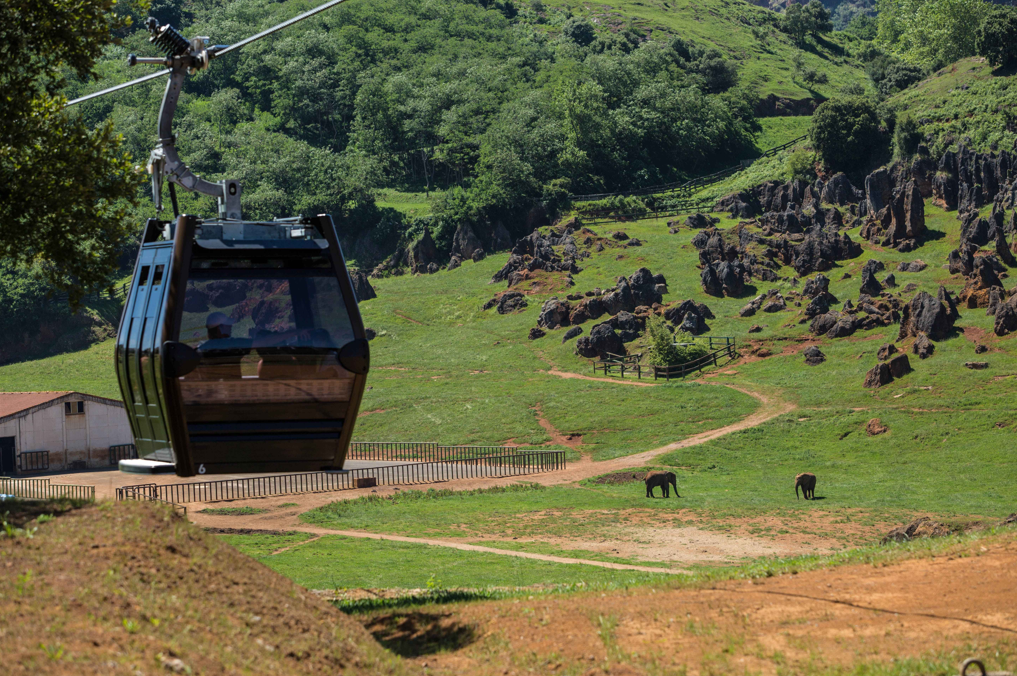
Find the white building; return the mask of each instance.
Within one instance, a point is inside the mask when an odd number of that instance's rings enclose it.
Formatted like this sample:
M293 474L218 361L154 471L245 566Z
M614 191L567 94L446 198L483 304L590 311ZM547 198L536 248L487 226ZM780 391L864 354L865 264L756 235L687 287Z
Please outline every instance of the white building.
M0 475L29 474L35 471L109 467L110 446L134 444L126 410L122 401L74 392L20 392L16 393L0 393Z

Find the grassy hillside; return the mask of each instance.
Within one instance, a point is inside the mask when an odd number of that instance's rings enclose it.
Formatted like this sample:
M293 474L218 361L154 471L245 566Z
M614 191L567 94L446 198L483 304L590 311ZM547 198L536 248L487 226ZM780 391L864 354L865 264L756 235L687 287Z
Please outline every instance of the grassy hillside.
M738 62L740 78L762 98L771 94L793 100L829 97L849 83L865 84L864 68L850 54L859 44L852 35L839 32L802 52L803 66L827 73L830 82L811 87L793 77L792 57L796 50L787 37L769 25L774 15L772 11L741 0L653 0L649 2L634 0L615 0L609 3L594 4L571 0L547 0L546 5L565 7L577 15L589 16L603 25L619 27L630 21L643 30L680 36L717 49Z
M5 507L5 534L0 537L0 558L6 570L0 578L0 627L6 638L4 669L6 674L178 673L313 674L354 671L359 674L400 674L403 667L380 647L360 625L291 582L173 514L171 509L142 503L107 503L76 509L47 503L14 504Z
M932 74L929 78L894 96L887 102L901 115L908 114L915 118L924 134L931 134L934 139L932 146L934 157L953 144L963 142L973 149L985 152L995 146L1001 149L1012 149L1017 138L1014 128L1014 108L1017 104L1017 81L1012 72L994 69L981 57L969 57L961 60Z

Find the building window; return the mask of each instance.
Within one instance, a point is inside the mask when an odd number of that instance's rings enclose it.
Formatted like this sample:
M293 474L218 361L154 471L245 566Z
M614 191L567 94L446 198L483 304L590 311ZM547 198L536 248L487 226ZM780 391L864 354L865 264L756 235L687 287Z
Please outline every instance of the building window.
M65 415L73 415L84 414L84 401L77 401L75 402L65 402Z

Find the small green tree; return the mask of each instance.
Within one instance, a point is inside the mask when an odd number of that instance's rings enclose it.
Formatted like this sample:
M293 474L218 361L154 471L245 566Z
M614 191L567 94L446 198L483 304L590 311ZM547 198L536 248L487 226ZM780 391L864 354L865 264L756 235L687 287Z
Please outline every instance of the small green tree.
M803 7L803 14L805 19L808 32L814 37L818 37L820 33L830 33L833 29L833 25L830 11L818 0L811 0L808 4Z
M978 54L986 58L992 66L1007 68L1017 65L1017 8L1009 6L995 6L987 16L976 32L976 49Z
M876 150L886 145L879 128L879 119L875 108L871 102L861 97L834 97L819 106L814 114L810 134L812 145L825 165L833 170L849 172L863 169Z
M779 29L788 35L794 44L799 45L803 44L810 31L809 19L806 15L802 6L796 3L792 3L787 6L780 20Z
M652 315L647 318L644 336L646 337L648 346L647 354L649 363L658 366L667 366L681 363L681 355L675 344L676 338L663 318L657 315Z
M921 142L923 137L916 120L911 115L905 115L897 119L893 137L894 153L895 157L902 159L910 158L917 152L918 146Z
M790 154L785 162L785 174L789 180L802 180L808 182L814 180L816 176L814 164L816 160L815 154L802 147L797 147Z

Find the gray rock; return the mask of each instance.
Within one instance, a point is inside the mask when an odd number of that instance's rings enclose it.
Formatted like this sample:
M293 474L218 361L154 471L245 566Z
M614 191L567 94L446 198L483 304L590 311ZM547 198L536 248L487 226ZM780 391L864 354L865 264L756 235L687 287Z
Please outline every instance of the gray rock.
M863 383L863 387L870 388L877 388L892 382L892 376L889 368L886 363L879 363L867 372L865 379Z
M571 312L571 307L568 301L562 301L555 297L545 302L542 308L537 322L540 327L550 330L569 325L570 321L569 316Z
M917 355L920 359L925 359L931 357L934 351L935 347L926 334L922 333L917 336L912 346L912 352Z
M813 366L823 363L826 358L825 356L817 346L810 346L804 350L805 363L808 365Z
M575 326L568 329L564 334L561 342L564 343L571 339L579 336L583 333L583 329L579 326Z
M989 365L988 362L978 362L973 361L969 362L965 362L964 365L966 368L976 370L982 370L987 369Z
M354 291L359 303L376 298L377 294L370 283L367 274L358 269L351 269L349 272Z

